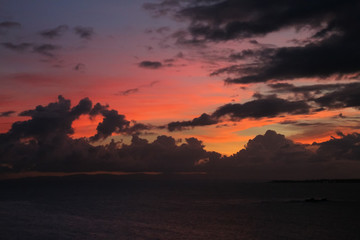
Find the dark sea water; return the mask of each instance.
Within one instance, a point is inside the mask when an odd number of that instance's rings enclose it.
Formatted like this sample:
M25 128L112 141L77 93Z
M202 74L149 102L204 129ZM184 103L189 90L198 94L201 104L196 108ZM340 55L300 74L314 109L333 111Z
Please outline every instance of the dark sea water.
M116 239L234 239L257 240L277 239L328 240L360 240L360 183L246 183L235 180L215 180L190 177L173 178L149 176L145 177L103 176L75 176L63 178L38 178L22 180L0 181L0 239Z

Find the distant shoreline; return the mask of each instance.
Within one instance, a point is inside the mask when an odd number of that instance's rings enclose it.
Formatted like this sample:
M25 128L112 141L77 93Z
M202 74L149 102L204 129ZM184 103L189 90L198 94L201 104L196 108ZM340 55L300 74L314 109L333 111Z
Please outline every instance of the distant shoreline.
M107 179L115 180L116 179L156 180L224 180L246 182L261 183L360 183L360 179L356 178L348 179L306 179L296 180L282 179L278 180L262 179L244 179L235 177L219 175L208 174L204 172L180 172L174 173L152 172L100 172L90 172L92 173L84 172L60 173L45 173L39 174L39 172L32 172L29 174L0 175L0 182L33 181L40 181L44 180L47 181L51 179L56 180L70 180L74 181L84 179L102 180Z
M308 180L273 180L269 182L271 183L360 183L360 179L312 179Z

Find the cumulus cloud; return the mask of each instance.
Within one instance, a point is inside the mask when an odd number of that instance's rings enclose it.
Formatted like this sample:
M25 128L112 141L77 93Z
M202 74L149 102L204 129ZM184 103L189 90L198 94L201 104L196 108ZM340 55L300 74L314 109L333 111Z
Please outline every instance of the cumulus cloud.
M125 130L129 128L130 122L126 120L124 115L118 114L119 113L115 110L111 110L105 109L100 111L101 115L104 117L102 122L100 122L96 128L97 132L91 139L92 141L96 141L107 138L107 137L111 136L112 133L118 133L125 132Z
M185 143L178 145L174 138L167 136L159 136L151 143L134 134L130 144L122 144L112 141L106 145L93 146L90 141L100 138L104 138L115 132L122 132L129 134L149 129L149 125L128 121L115 110L109 110L108 106L98 103L93 106L91 101L87 98L82 99L78 104L72 107L70 101L59 95L57 101L44 106L40 105L33 109L22 112L18 115L30 117L31 119L14 123L8 132L0 135L0 172L43 171L65 172L78 171L181 171L194 170L194 166L199 160L209 157L201 142L194 138L186 139ZM102 122L97 126L97 134L89 139L84 138L74 139L69 136L73 133L72 123L82 115L95 116L100 114L104 117Z
M263 135L258 135L253 139L249 140L244 149L235 154L230 157L245 164L257 164L265 162L277 162L290 161L294 162L301 161L308 161L312 155L311 151L306 149L305 145L301 144L297 144L290 140L284 137L284 135L278 134L275 131L269 130Z
M80 117L80 115L90 112L92 105L91 101L87 98L81 100L78 105L71 108L70 100L66 99L60 95L57 102L50 103L46 106L39 105L34 109L21 112L18 116L24 116L31 117L31 120L15 122L9 131L6 135L9 139L34 138L41 139L51 135L61 135L72 134L74 131L72 127L72 122Z
M339 138L333 138L328 141L320 143L314 143L311 145L295 143L283 135L269 129L264 135L258 135L254 138L249 140L242 150L228 157L219 158L208 162L204 165L208 172L216 174L219 170L226 174L248 179L309 179L332 178L345 178L357 176L354 172L360 170L359 153L359 134L355 133L346 135L340 133Z
M0 172L4 173L34 171L59 172L120 171L158 171L163 172L204 171L210 174L244 178L269 179L290 178L349 177L349 173L360 170L360 137L359 133L345 134L337 131L337 136L325 142L315 143L311 145L296 143L282 135L270 130L249 140L245 147L238 152L230 156L223 156L218 153L205 150L203 143L198 139L191 137L180 143L170 136L160 135L152 143L134 134L129 144L112 141L108 144L95 146L90 143L95 138L103 138L115 132L119 133L130 134L149 129L148 125L127 121L124 116L113 110L109 110L109 106L98 103L93 106L91 101L87 98L83 98L78 104L72 107L70 101L59 95L57 101L44 106L40 105L33 109L22 112L18 115L30 117L28 120L15 122L7 133L0 134ZM96 135L92 138L82 138L76 139L70 138L73 132L72 123L82 115L95 116L101 114L104 119L98 126ZM197 121L206 119L211 116L205 115Z

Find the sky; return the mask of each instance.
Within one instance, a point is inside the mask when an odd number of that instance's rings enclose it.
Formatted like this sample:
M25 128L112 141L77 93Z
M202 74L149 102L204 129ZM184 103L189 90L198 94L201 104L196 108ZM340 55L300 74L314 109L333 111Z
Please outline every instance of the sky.
M146 0L124 1L106 0L52 1L0 0L0 173L7 174L30 172L92 172L96 171L205 172L236 175L246 178L282 178L360 177L360 136L358 132L360 120L360 48L358 44L360 37L359 1L315 1L205 0Z

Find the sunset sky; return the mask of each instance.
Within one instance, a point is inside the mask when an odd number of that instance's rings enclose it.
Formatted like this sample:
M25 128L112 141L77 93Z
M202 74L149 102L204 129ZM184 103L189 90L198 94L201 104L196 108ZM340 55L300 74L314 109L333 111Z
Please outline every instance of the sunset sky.
M53 154L61 149L55 140L61 135L69 145L84 144L108 151L112 142L124 151L134 145L136 140L145 141L149 146L167 135L174 140L174 147L202 144L201 151L206 154L194 158L189 165L212 164L210 153L219 154L213 162L215 167L218 161L234 161L228 159L260 159L272 150L257 137L281 142L279 149L290 144L294 149L284 152L272 152L277 159L298 156L299 151L312 161L324 161L333 156L336 165L347 166L339 173L331 170L323 176L360 176L355 172L350 173L348 169L360 169L356 160L360 159L360 136L356 133L360 126L360 30L360 1L313 1L203 0L199 1L185 0L128 0L124 1L106 0L53 1L1 0L0 5L0 149L0 171L104 171L191 170L191 167L176 168L177 162L169 167L138 167L128 154L118 162L126 162L125 166L111 163L108 167L56 167L64 164L50 163L41 169L38 159L53 158ZM56 155L60 161L82 155L74 148L70 155ZM255 146L256 156L250 155L252 142ZM52 154L40 150L45 146ZM30 152L25 155L17 147ZM314 172L323 170L317 165ZM161 161L153 166L162 166ZM337 152L330 153L327 148ZM29 150L33 144L37 146Z

